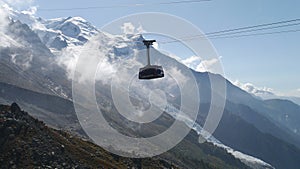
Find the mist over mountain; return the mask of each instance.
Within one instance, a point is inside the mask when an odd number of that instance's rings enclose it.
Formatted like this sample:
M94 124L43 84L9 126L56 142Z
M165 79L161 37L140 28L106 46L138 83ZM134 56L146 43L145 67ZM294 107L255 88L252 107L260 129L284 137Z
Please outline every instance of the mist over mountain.
M151 136L165 130L172 121L172 113L166 111L163 116L151 124L142 126L138 130L136 125L118 114L110 92L114 74L118 73L121 78L116 84L120 89L132 72L145 64L145 60L141 56L145 51L145 47L138 44L145 38L139 35L112 35L100 31L86 20L80 17L70 17L45 20L34 16L9 9L10 13L7 22L7 27L1 31L1 42L5 42L0 45L0 103L5 104L17 102L33 116L43 121L48 125L57 129L64 129L83 137L87 137L77 119L72 100L72 79L78 58L82 55L80 51L88 49L83 46L88 43L96 44L95 49L91 50L92 55L99 51L104 62L100 66L101 71L96 74L96 95L99 106L109 121L122 133L134 136ZM212 76L221 83L225 80L227 93L225 110L219 126L213 136L203 144L198 144L198 134L201 130L196 127L180 144L166 154L164 158L177 163L182 168L197 168L197 164L204 166L208 165L212 168L248 168L295 168L300 165L300 127L298 122L300 118L300 106L289 101L276 99L264 101L237 87L220 75L207 72L192 71L199 86L200 103L200 109L195 125L203 126L211 103L212 90L209 76ZM168 77L163 80L141 84L137 79L132 82L132 89L128 91L131 98L140 110L150 105L145 96L149 90L154 90L153 85L161 88L168 93L167 100L170 105L174 107L174 112L178 111L176 106L181 104L179 90L175 81ZM153 63L158 63L181 76L182 69L188 69L185 65L153 48L152 47ZM190 155L181 155L184 149L191 151L185 153ZM130 70L120 69L120 63ZM187 123L182 119L182 124Z

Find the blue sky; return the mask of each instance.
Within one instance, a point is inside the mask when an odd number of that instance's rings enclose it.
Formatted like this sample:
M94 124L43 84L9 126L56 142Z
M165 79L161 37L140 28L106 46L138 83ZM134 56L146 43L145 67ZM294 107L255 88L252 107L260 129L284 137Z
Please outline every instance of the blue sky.
M38 6L38 10L36 15L46 19L59 17L72 16L81 16L97 27L101 27L108 22L127 15L142 12L162 12L172 14L183 18L193 23L204 32L210 32L260 24L300 18L300 1L294 0L277 1L271 0L214 0L207 2L183 4L161 5L146 5L137 7L103 8L99 9L48 11L43 9L78 8L83 7L108 6L113 6L123 4L133 4L140 3L145 4L163 2L158 0L147 1L143 0L88 0L82 1L60 0L53 0L49 1L41 0L32 0L30 5ZM222 61L226 78L232 81L238 80L243 83L249 82L257 85L255 86L272 88L280 94L300 96L300 65L300 32L290 33L224 39L211 39L212 44L214 45L217 51L222 57ZM189 57L184 55L190 55L171 45L164 48L184 57ZM299 25L284 29L300 29ZM174 0L165 0L169 2Z

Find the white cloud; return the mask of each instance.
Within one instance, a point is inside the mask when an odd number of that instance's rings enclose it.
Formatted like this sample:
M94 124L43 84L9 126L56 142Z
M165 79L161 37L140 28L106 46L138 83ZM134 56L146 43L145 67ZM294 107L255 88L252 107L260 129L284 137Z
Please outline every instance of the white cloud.
M35 15L37 11L37 7L35 6L31 6L33 7L30 7L26 10L22 10L21 12L26 15Z
M214 68L219 61L222 57L209 59L205 60L199 56L191 56L191 57L184 59L180 59L181 62L187 66L199 72L214 72Z
M300 105L300 88L287 91L284 92L272 89L273 88L265 87L258 87L250 83L241 83L241 82L237 80L231 83L239 87L249 93L259 97L263 99L286 99L292 101L297 104Z
M8 17L8 13L7 9L3 6L1 6L0 9L0 31L3 32L5 31L9 23Z
M300 97L300 88L287 91L284 92L276 90L272 88L266 87L259 87L251 83L243 83L238 80L236 80L233 82L232 83L240 88L245 91L251 94L253 94L260 97L264 99L278 98L283 97Z
M85 71L79 72L80 76L79 81L85 81L88 79L92 79L97 78L94 80L100 80L106 82L111 78L113 73L116 71L114 65L108 61L108 57L111 47L107 46L106 47L107 43L99 43L101 39L105 38L101 34L91 39L83 46L74 46L68 47L63 49L60 54L58 54L57 60L56 60L58 64L66 69L68 78L71 79L74 77L74 73L76 69ZM94 67L86 65L94 65L96 62L98 65L96 75L92 73L94 73Z
M122 30L124 34L140 34L145 32L145 31L141 25L140 25L136 28L137 27L130 22L125 22L127 23L123 23L122 27L121 25L121 30Z
M36 25L36 24L35 17L34 15L36 14L37 8L36 6L32 6L33 0L28 1L28 0L21 1L9 0L0 0L0 31L4 32L7 26L10 22L9 17L11 17L15 20L22 20L22 22L34 27L40 26L41 24L40 25ZM15 15L15 13L20 13L20 15ZM35 24L35 25L31 25L34 24Z
M134 34L135 28L133 24L129 22L128 23L124 23L121 28L124 34Z
M213 72L213 67L217 62L218 64L219 59L215 58L211 58L213 59L206 60L202 60L199 65L198 64L195 70L199 72L204 72L208 71L209 72Z
M196 71L201 72L205 72L209 71L210 72L214 72L214 69L216 65L220 60L223 57L221 56L218 58L214 58L206 60L200 60L203 59L199 56L194 56L196 55L183 59L180 57L167 51L164 51L160 50L161 53L163 53L168 56L175 59L180 62L187 66L188 67L195 70Z
M195 68L193 69L197 68L195 66L199 64L201 60L202 59L198 56L192 56L188 58L182 60L182 63L191 68Z
M72 48L67 48L63 49L57 58L57 60L56 60L58 64L59 65L65 68L67 72L67 75L69 79L72 79L74 74L74 70L75 70L79 55L80 55L82 48L83 47L76 47Z
M8 31L8 26L11 22L11 18L14 20L20 20L24 23L28 24L30 26L34 29L38 27L41 28L43 24L36 22L35 13L38 9L35 7L31 7L27 10L23 10L22 12L18 12L20 11L14 9L3 1L0 0L0 36L1 34L0 40L2 40L2 42L0 46L10 47L11 46L23 46L19 38L14 37L13 39L7 32ZM14 31L18 31L20 30L16 30ZM26 65L22 65L25 66L26 68Z
M249 93L262 98L263 99L271 99L278 98L278 96L283 95L279 92L274 90L274 89L267 87L258 87L255 85L251 83L243 83L237 80L233 82L232 83L240 88L245 91Z
M116 65L109 62L108 59L104 59L103 61L102 59L102 62L98 64L97 70L96 72L95 79L99 81L99 80L102 81L103 84L108 84L109 81L112 76L117 72Z

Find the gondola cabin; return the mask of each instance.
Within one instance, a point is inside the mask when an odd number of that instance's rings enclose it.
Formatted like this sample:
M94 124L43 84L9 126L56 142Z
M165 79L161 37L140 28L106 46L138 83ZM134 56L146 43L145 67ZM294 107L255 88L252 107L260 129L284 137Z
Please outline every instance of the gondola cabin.
M154 44L152 43L157 41L153 40L144 40L143 42L145 46L146 44L147 50L147 58L148 64L146 66L139 69L139 79L155 79L164 77L164 72L162 66L155 65L151 65L150 62L150 45Z
M139 79L153 79L160 78L164 77L164 72L162 66L154 65L148 65L144 67L139 69Z

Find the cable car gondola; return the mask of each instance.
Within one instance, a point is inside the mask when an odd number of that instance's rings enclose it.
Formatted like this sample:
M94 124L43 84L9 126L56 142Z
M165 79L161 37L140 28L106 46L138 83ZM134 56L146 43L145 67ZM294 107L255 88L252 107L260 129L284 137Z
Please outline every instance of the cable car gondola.
M146 66L139 69L139 79L155 79L164 77L164 72L162 66L155 65L151 65L150 62L150 45L154 44L152 43L157 41L153 40L143 40L144 45L146 45L147 49L147 58L148 64Z

